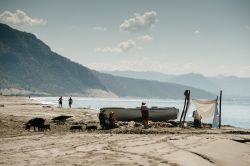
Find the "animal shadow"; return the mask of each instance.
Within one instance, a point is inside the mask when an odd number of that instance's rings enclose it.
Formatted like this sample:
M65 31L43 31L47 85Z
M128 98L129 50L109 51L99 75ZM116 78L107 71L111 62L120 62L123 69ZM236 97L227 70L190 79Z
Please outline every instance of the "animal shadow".
M70 131L73 132L80 131L78 132L82 131L83 131L83 130L82 126L78 125L74 125L70 127Z
M97 130L97 126L95 125L87 125L85 129L86 130L88 131Z
M46 131L51 130L50 125L51 124L44 124L42 127L42 131Z

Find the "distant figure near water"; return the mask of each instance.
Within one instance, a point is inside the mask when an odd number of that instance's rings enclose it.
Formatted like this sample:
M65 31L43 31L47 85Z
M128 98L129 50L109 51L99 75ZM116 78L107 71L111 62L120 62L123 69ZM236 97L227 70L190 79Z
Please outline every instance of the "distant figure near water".
M73 102L73 99L70 97L68 101L69 101L69 107L70 109Z
M144 128L147 128L148 126L148 122L149 116L148 107L147 107L145 102L142 102L141 109L141 113L143 121Z
M59 108L62 108L62 99L63 101L62 97L63 96L61 96L58 101L59 101Z

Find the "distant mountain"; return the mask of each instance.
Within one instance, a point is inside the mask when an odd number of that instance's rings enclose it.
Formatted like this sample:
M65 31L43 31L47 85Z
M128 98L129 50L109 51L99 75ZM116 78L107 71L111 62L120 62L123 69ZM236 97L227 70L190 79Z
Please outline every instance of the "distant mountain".
M49 95L67 95L71 94L75 95L102 96L108 95L126 97L145 97L183 99L183 93L185 89L190 89L192 92L192 96L207 98L214 96L213 94L202 90L173 83L165 83L157 81L152 81L113 76L109 74L106 74L91 70L66 58L59 55L51 50L48 46L38 39L32 34L16 30L4 24L0 24L0 91L3 93L13 93Z
M217 92L219 91L219 87L213 82L208 78L200 74L190 73L189 74L177 75L173 77L166 81L174 83L176 83L180 84L194 87L205 90L212 92Z
M250 87L249 89L250 82L250 78L244 78L233 76L213 77L206 77L199 74L187 74L185 75L181 75L171 79L168 82L178 83L184 85L190 86L205 90L213 93L217 93L217 95L221 89L223 91L223 95L230 98L241 97L250 97Z
M220 77L212 77L208 79L211 81L211 82L222 90L223 90L225 95L232 97L250 97L250 78L239 77L233 76L222 76Z
M206 91L217 94L219 93L219 89L223 91L223 95L227 97L250 97L250 87L249 89L250 82L250 78L245 78L233 76L226 76L210 77L206 77L200 74L191 73L187 74L179 75L169 75L161 73L153 72L146 72L126 71L104 71L105 73L109 73L116 76L124 76L132 78L138 78L150 80L154 80L164 82L174 83L193 87L205 90Z
M148 71L146 72L130 71L120 71L117 70L113 71L101 71L101 72L109 74L116 76L126 77L130 78L139 79L150 80L154 80L164 82L166 82L171 79L175 77L174 75L169 75L158 72L152 72Z
M140 79L133 79L124 77L114 76L110 74L104 74L99 72L95 72L95 74L99 79L105 86L105 87L119 96L131 96L146 97L151 98L149 97L158 98L164 98L179 99L183 99L184 97L183 92L187 89L191 90L191 96L194 98L199 98L208 99L214 97L215 97L215 95L206 91L188 86L181 85L173 83L165 83L157 81L153 81Z

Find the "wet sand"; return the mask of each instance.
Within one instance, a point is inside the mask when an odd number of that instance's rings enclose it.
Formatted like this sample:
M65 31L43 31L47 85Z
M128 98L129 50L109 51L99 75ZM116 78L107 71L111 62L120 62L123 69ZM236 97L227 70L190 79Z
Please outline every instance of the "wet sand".
M161 127L153 125L148 129L144 129L140 126L135 127L132 122L112 130L101 130L100 127L96 130L92 131L74 132L70 132L69 129L72 124L79 124L85 127L85 124L91 124L98 125L98 120L97 116L98 110L57 108L43 105L33 100L23 97L12 97L0 96L0 165L193 165L250 165L250 130L242 129L231 127L223 127L217 130L209 129L196 129L192 128L182 129L178 127ZM41 132L27 131L23 129L23 124L33 117L41 117L46 119L46 123L51 124L51 131ZM64 125L57 125L51 121L52 118L60 115L70 115L74 117L68 119Z

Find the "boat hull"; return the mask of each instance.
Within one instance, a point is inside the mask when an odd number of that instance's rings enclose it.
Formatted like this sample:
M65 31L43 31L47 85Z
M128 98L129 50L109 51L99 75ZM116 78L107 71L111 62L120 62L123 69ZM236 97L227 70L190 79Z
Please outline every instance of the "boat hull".
M141 112L140 108L127 108L111 107L107 107L105 108L101 108L101 111L104 110L106 114L109 114L109 112L114 112L114 117L115 115L116 120L121 121L141 121L142 119ZM173 120L177 119L179 111L179 109L172 107L156 108L152 107L154 108L149 108L149 120L154 121L162 121Z

